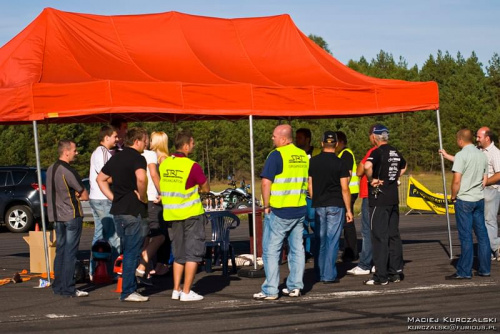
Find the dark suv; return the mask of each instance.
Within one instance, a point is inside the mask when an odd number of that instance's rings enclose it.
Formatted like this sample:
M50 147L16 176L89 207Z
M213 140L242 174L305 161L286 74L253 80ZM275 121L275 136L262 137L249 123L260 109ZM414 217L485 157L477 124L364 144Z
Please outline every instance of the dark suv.
M39 187L36 168L32 167L23 167L13 166L11 167L0 167L0 221L4 222L9 230L13 232L26 232L31 229L34 224L35 220L39 220L41 216L40 212ZM45 189L46 171L42 169L42 187L43 193L45 196ZM44 201L46 204L46 198L44 195Z

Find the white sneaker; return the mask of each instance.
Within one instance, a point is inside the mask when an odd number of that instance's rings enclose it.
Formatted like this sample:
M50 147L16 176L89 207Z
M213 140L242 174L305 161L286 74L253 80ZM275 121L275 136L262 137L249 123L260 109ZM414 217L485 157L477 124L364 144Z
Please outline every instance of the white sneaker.
M181 292L180 297L180 301L197 301L202 300L205 298L191 290L188 294Z
M149 301L149 297L143 296L136 292L133 292L133 293L127 296L123 301L132 302L144 302Z
M179 300L181 294L181 290L173 290L172 293L171 299L175 300Z
M266 295L262 292L258 292L260 293L255 293L253 296L254 299L259 300L274 300L278 299L278 295L274 296L270 296Z
M291 290L291 291L286 288L285 287L282 291L283 295L291 297L297 297L301 296L301 293L299 288L295 289Z
M365 270L358 266L357 266L352 269L347 271L347 274L352 275L366 275L370 274L370 270L369 269Z
M76 289L74 294L73 297L85 297L89 295L89 293L85 291L78 290Z
M371 269L371 273L375 273L376 269L374 265Z

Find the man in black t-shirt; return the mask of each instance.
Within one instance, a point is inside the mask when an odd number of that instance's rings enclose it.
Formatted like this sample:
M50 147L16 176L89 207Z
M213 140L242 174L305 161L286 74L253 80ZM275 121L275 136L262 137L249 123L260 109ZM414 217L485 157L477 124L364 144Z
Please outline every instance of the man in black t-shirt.
M353 222L353 216L350 203L351 197L349 189L349 166L336 156L335 152L335 148L337 144L337 137L335 133L331 131L326 131L323 136L322 145L323 149L322 153L310 159L308 188L312 201L312 207L316 209L315 218L315 227L314 231L316 240L315 255L314 259L316 279L325 283L331 283L338 282L337 277L337 272L335 264L339 247L339 240L345 218L349 222Z
M376 270L372 279L365 281L365 285L385 285L389 282L399 282L402 278L403 261L402 246L399 230L399 206L398 189L399 177L406 171L406 162L398 150L388 144L389 132L385 126L378 124L372 127L372 136L377 147L369 156L364 166L369 184L369 199L373 260Z
M106 163L97 177L97 182L104 195L112 201L110 213L114 215L115 227L118 235L121 239L121 247L123 255L122 270L123 283L120 300L124 301L141 302L150 300L134 291L137 287L135 273L144 238L148 232L147 213L147 164L145 158L140 154L145 150L148 133L143 128L132 128L126 133L125 143L126 147L120 152L116 154ZM109 180L113 182L113 190L111 190Z

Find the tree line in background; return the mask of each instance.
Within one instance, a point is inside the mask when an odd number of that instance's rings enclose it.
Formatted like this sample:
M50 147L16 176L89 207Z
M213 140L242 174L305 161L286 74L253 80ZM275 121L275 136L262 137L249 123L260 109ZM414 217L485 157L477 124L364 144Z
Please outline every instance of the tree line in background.
M466 127L475 131L482 126L489 126L496 134L500 129L500 57L496 52L486 66L482 65L474 52L467 60L459 53L454 57L447 52L438 51L437 55L430 55L420 70L417 65L410 68L402 56L396 61L389 52L381 51L371 62L363 57L356 61L352 60L346 65L356 71L372 77L413 81L435 81L439 84L440 102L440 113L444 148L451 153L458 151L454 135L461 128ZM327 130L339 130L346 133L349 147L353 149L358 162L369 148L368 133L371 124L382 123L390 129L390 142L402 152L408 162L409 172L436 171L440 169L438 134L435 111L416 112L370 117L314 119L293 119L289 121L294 130L302 127L310 128L313 134L312 145L318 146L322 133ZM141 126L150 131L163 131L168 134L172 151L175 134L179 129L187 128L193 130L196 146L192 158L200 163L212 181L226 179L229 174L235 174L237 179L250 177L249 130L248 120L231 121L215 120L211 121L195 121L175 123L159 122L152 123L142 122L130 123L128 127ZM103 124L39 124L39 141L41 165L45 169L57 159L57 144L60 139L74 139L79 151L78 161L74 165L83 178L88 175L90 156L98 144L98 131ZM2 125L0 131L0 165L36 165L32 125ZM258 120L254 121L254 140L255 170L258 175L269 152L273 149L271 137L274 126L289 120ZM328 46L320 36L309 35L311 39L330 53Z

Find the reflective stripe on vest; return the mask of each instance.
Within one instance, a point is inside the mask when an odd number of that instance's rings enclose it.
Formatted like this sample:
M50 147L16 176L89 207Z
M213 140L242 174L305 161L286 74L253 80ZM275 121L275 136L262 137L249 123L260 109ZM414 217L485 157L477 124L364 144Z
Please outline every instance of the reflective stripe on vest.
M165 221L171 221L184 220L204 213L203 207L198 192L198 187L197 185L189 189L185 188L191 170L195 162L186 157L181 157L169 156L160 165L159 169L160 179L160 187L163 210L163 216Z
M359 192L359 178L356 174L357 168L356 161L354 155L354 153L348 148L344 148L340 153L338 156L340 159L345 151L349 152L352 156L353 157L353 161L352 172L349 184L350 193L353 194L358 194Z
M280 154L283 161L283 170L281 174L276 175L271 185L271 189L270 206L276 208L298 207L306 205L307 183L308 177L309 159L305 152L292 144L290 144L276 149Z

